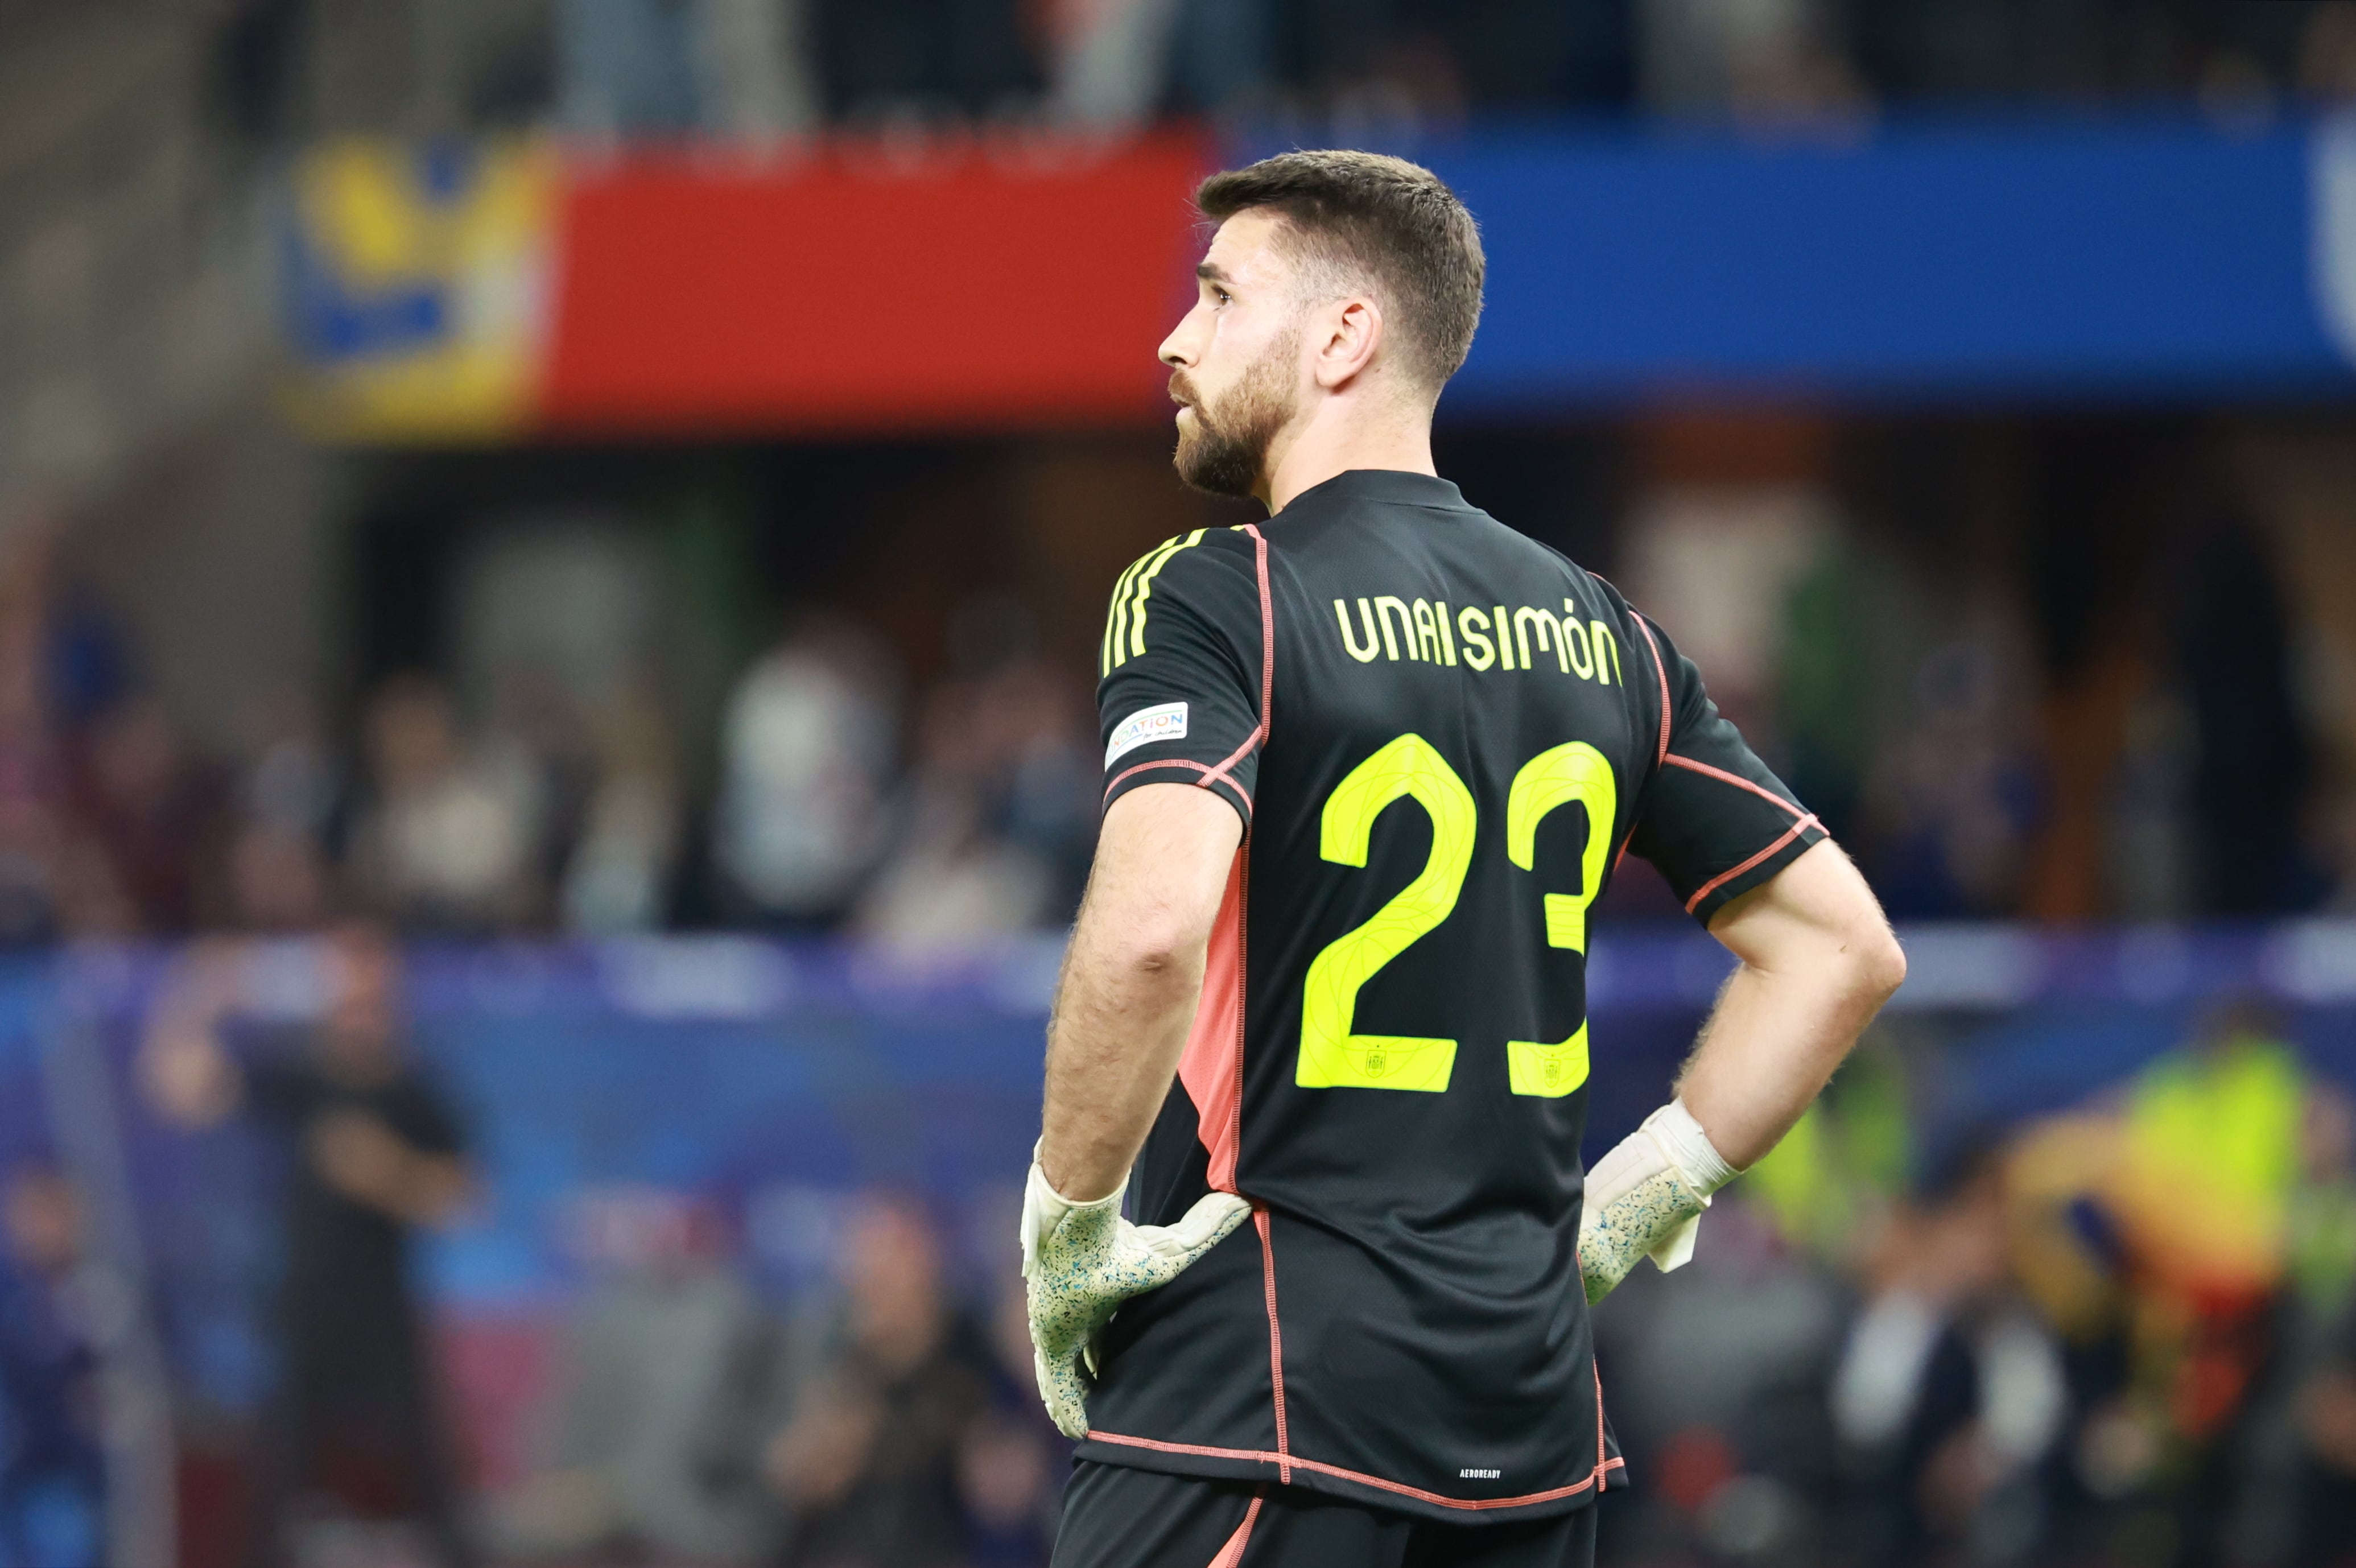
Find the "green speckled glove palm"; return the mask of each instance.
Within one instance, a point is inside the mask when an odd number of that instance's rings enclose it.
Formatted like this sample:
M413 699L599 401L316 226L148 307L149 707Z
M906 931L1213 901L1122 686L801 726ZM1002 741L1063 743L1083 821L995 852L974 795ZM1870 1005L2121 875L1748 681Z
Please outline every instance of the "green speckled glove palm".
M1663 1272L1672 1271L1691 1259L1700 1218L1715 1191L1737 1173L1726 1165L1681 1101L1671 1101L1603 1157L1587 1177L1579 1242L1579 1253L1586 1297L1591 1305L1613 1290L1644 1256L1651 1256Z
M1054 1190L1034 1158L1026 1186L1021 1236L1035 1375L1047 1412L1060 1432L1075 1440L1087 1434L1087 1375L1081 1364L1085 1357L1093 1370L1093 1343L1122 1301L1166 1283L1232 1232L1251 1212L1247 1201L1228 1192L1209 1193L1171 1227L1139 1227L1121 1218L1119 1209L1127 1185L1091 1203L1071 1203Z

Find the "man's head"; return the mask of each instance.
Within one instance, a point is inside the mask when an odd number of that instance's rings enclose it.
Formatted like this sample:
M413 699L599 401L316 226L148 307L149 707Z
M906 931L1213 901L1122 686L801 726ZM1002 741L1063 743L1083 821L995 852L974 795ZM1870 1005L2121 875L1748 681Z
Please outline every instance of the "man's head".
M1198 270L1198 301L1161 349L1173 369L1171 394L1180 404L1177 467L1186 482L1215 493L1241 496L1258 489L1278 444L1320 398L1344 394L1424 419L1469 350L1481 308L1485 263L1474 220L1445 185L1427 169L1397 158L1347 150L1288 153L1210 177L1196 192L1196 206L1219 227Z

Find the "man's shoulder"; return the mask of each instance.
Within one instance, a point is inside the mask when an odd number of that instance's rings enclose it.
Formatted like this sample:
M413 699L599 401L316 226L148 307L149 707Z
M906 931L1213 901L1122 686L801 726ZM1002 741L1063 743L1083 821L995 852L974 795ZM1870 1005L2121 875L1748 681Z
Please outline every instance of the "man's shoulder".
M1181 575L1205 568L1230 569L1238 564L1248 568L1258 548L1251 524L1196 528L1166 538L1129 563L1117 583L1133 587L1147 578L1158 581L1175 573Z
M1137 559L1117 579L1108 609L1100 653L1099 674L1107 676L1149 650L1156 624L1167 625L1173 609L1215 629L1220 638L1239 647L1256 643L1259 604L1257 561L1259 543L1244 527L1196 529L1171 538Z

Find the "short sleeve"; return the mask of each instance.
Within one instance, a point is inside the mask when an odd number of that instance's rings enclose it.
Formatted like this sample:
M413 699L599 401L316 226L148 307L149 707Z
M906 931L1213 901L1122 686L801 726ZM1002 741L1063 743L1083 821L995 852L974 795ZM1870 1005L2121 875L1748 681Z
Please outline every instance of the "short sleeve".
M1098 697L1106 808L1122 794L1148 783L1176 782L1211 789L1250 822L1267 678L1255 536L1233 530L1199 530L1167 542L1132 564L1116 584L1101 642Z
M1705 926L1728 901L1768 881L1826 834L1817 820L1804 809L1708 698L1697 667L1677 651L1665 634L1632 611L1629 616L1652 691L1657 695L1665 688L1665 744L1630 840L1630 847L1658 868L1689 912Z

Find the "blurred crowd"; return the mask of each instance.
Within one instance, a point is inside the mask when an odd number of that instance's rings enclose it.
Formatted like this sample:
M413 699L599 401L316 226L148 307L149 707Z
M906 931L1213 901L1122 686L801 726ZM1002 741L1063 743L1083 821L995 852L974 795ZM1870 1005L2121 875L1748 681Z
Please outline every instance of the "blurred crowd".
M298 933L359 915L419 936L605 935L715 927L797 937L842 933L919 961L1067 926L1087 876L1098 814L1097 714L1073 628L1092 625L1098 583L1082 571L988 589L952 572L913 586L884 535L827 598L800 597L748 629L691 690L676 647L727 618L705 600L662 601L655 521L577 529L492 519L469 533L439 585L375 607L431 628L326 709L320 687L261 689L199 739L59 527L24 526L0 554L0 944L198 932ZM2172 426L2122 443L2110 470L2080 471L2110 437L2065 425L2034 434L2017 467L2053 469L1996 519L1830 479L1663 478L1632 489L1617 537L1580 542L1706 672L1713 697L1858 860L1894 918L2177 920L2338 909L2356 895L2356 734L2340 583L2356 582L2343 477L2296 499L2314 524L2262 520L2244 489L2189 474L2157 451ZM1630 862L1604 896L1606 918L1676 918L1677 905L1645 865ZM1166 488L1157 451L1139 444L1136 483ZM1961 467L1941 458L1903 481L1923 490ZM921 526L952 531L957 514L928 502ZM1022 593L1061 619L1059 646ZM1712 453L1738 438L1705 426Z
M1842 1564L2342 1564L2356 1554L2356 1125L2345 1090L2311 1076L2263 1007L2234 1004L2211 1016L2194 1038L2091 1103L2029 1121L1961 1124L1937 1078L1938 1052L1883 1036L1837 1079L1831 1096L1710 1215L1692 1269L1669 1281L1644 1270L1598 1312L1598 1334L1616 1426L1644 1484L1603 1538L1611 1560Z
M776 644L736 675L719 717L716 775L705 798L689 800L680 785L680 745L655 689L634 678L586 695L531 666L502 667L472 715L448 683L423 672L396 672L365 693L342 733L294 690L268 691L247 704L230 747L200 749L138 674L120 628L61 561L57 532L30 529L15 539L0 576L0 943L215 931L294 935L362 914L417 935L459 937L520 932L627 933L690 922L799 934L844 929L916 957L1067 923L1087 871L1095 832L1094 717L1084 681L1040 657L1024 613L1001 599L977 598L952 626L952 668L910 701L886 646L846 619L823 610L796 615Z
M1986 1019L1915 1014L1884 1022L1797 1129L1712 1208L1695 1262L1673 1277L1641 1269L1595 1315L1601 1374L1637 1488L1605 1499L1604 1563L1836 1568L2343 1568L2356 1561L2356 1100L2293 1041L2289 1021L2248 997L2192 1015L2186 1038L2084 1099L2061 1105L1991 1078L1969 1040ZM521 1318L436 1318L412 1240L489 1203L464 1115L406 1041L396 954L372 929L345 925L322 947L323 993L308 1023L240 1021L230 944L194 950L146 1009L136 1074L144 1101L184 1133L236 1121L284 1150L283 1262L272 1276L273 1377L232 1483L212 1477L198 1514L234 1498L230 1529L183 1529L180 1562L465 1568L477 1562L765 1568L1034 1568L1045 1559L1068 1452L1037 1408L1009 1233L1013 1191L941 1197L890 1187L631 1183L573 1188L543 1209L567 1274ZM123 1333L79 1183L48 1161L18 1161L0 1198L0 1541L14 1560L71 1568L99 1561L121 1475Z
M2072 103L2196 98L2213 111L2244 118L2297 102L2339 99L2356 90L2356 8L2342 0L1488 0L1470 5L1408 0L499 0L440 17L443 0L415 0L414 51L452 79L428 90L446 129L543 122L587 137L776 139L829 122L883 126L963 120L1130 126L1172 113L1268 120L1304 115L1382 124L1450 123L1469 113L1633 110L1675 116L1766 121L1866 113L1878 105L2000 100ZM219 48L225 103L247 132L266 136L305 127L304 52L348 24L330 0L242 0L223 21Z

